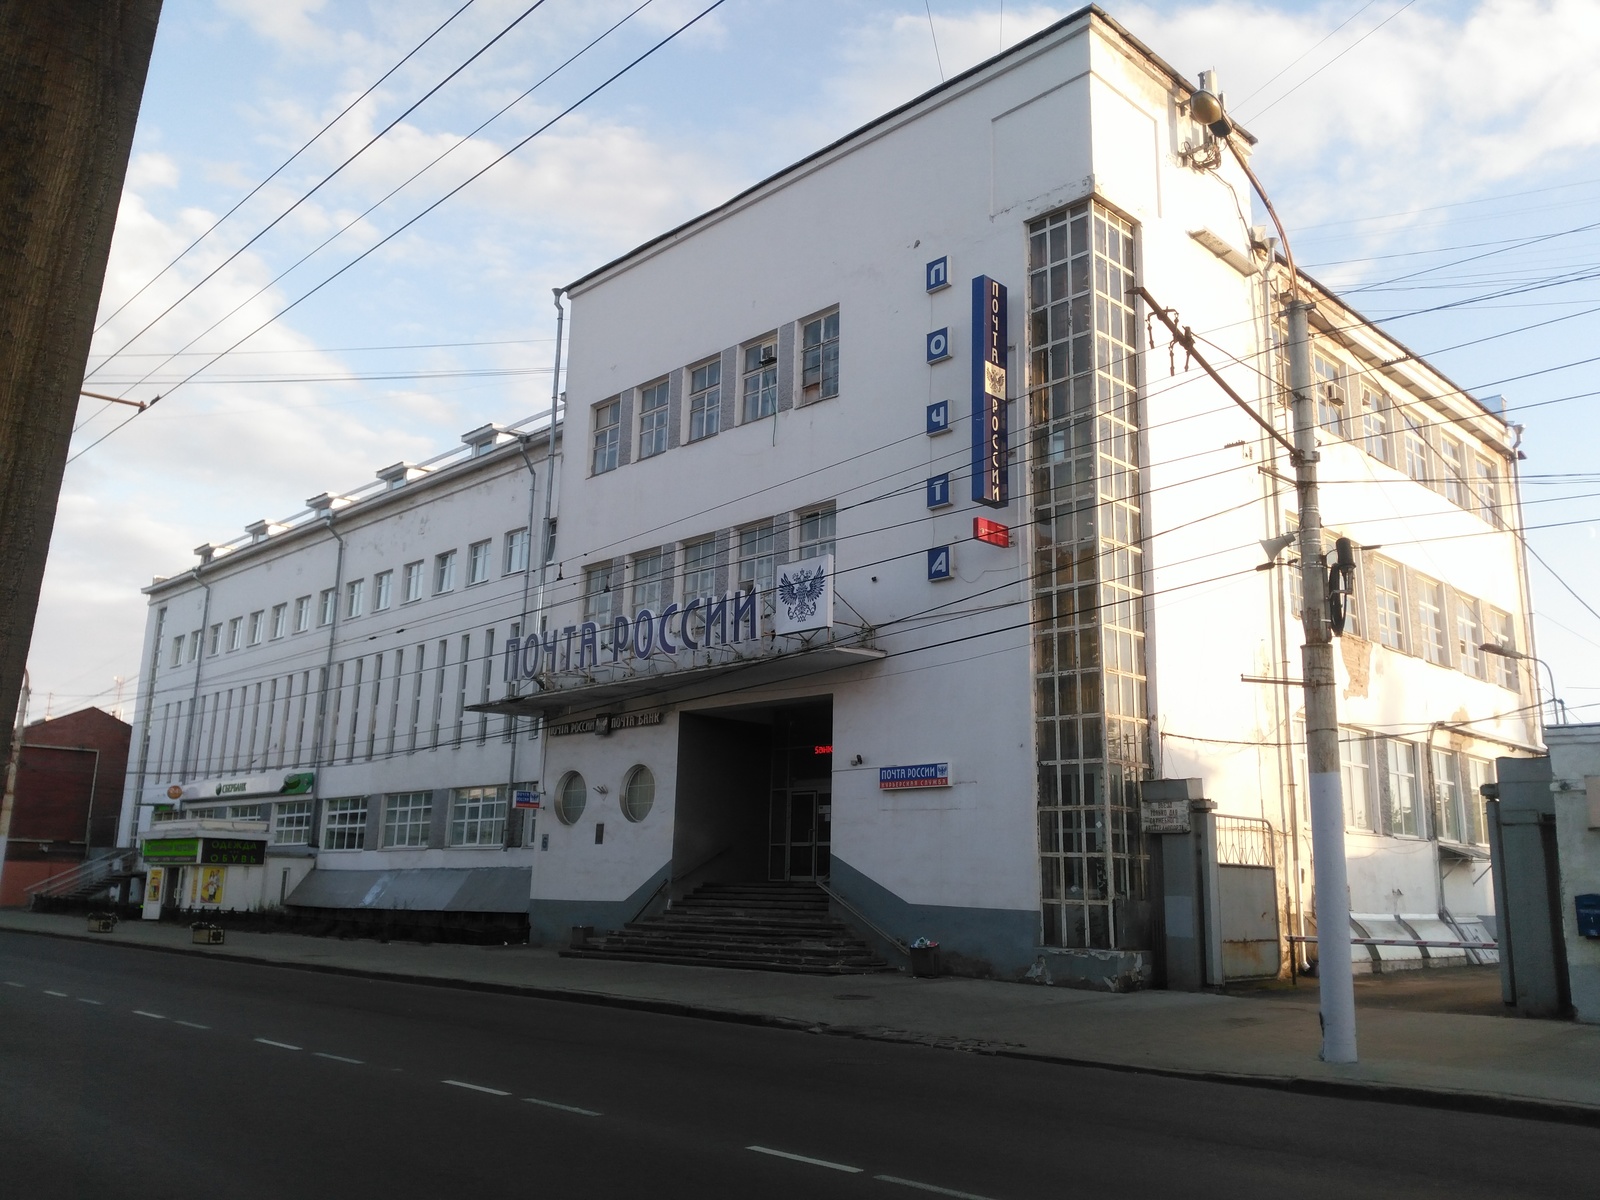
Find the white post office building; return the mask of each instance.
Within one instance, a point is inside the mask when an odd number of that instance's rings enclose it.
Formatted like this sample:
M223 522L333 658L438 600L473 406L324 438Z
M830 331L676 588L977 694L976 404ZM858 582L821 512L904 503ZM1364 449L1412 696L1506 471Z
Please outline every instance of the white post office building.
M199 568L148 588L151 608L127 820L256 817L269 848L256 902L343 911L389 906L514 915L542 941L584 924L611 931L708 883L815 882L878 943L933 938L952 970L1116 987L1147 983L1165 917L1140 812L1143 782L1174 779L1213 805L1217 864L1270 900L1255 925L1226 931L1230 975L1275 974L1316 919L1304 782L1297 573L1271 543L1294 529L1293 468L1262 424L1288 430L1282 316L1288 269L1250 213L1248 180L1186 108L1193 85L1098 9L1085 9L573 283L563 433L553 457L560 537L544 529L545 435L485 425L452 460L382 470L380 490L319 498L289 527L252 526L248 542L202 550ZM1500 415L1305 277L1312 298L1325 526L1358 546L1356 586L1338 656L1353 931L1373 939L1476 940L1492 906L1479 787L1496 757L1539 748L1538 692L1522 661L1480 647L1531 653L1528 590L1518 542L1517 433ZM1358 947L1357 961L1381 967L1463 956L1463 951ZM1259 423L1154 318L1165 309ZM287 777L307 775L309 795L277 797ZM534 814L510 808L518 792L537 794Z

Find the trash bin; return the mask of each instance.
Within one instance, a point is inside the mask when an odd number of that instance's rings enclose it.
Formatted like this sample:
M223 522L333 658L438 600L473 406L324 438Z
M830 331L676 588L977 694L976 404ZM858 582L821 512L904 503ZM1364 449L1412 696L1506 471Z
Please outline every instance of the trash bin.
M940 948L938 943L925 938L920 938L909 947L911 963L911 972L914 977L927 978L936 977L941 974Z
M102 933L112 933L119 919L114 913L92 912L87 915L87 928L89 932Z
M191 926L193 943L201 945L220 945L225 943L225 932L223 928L214 924L203 922L196 922Z
M586 925L576 925L571 927L570 944L570 949L582 949L587 947L595 932L594 927Z

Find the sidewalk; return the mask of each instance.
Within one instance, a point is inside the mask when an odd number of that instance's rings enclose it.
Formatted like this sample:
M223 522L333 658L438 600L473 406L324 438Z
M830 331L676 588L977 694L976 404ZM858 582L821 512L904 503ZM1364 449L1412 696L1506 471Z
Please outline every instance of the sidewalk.
M225 947L195 947L185 926L127 921L109 935L88 934L83 917L0 910L0 929L298 968L637 1008L645 1010L1080 1064L1600 1125L1600 1026L1366 1007L1357 1011L1361 1063L1340 1067L1318 1062L1318 1016L1313 1004L1159 991L1117 995L968 979L914 979L896 974L826 977L561 958L551 949L351 941L229 931Z

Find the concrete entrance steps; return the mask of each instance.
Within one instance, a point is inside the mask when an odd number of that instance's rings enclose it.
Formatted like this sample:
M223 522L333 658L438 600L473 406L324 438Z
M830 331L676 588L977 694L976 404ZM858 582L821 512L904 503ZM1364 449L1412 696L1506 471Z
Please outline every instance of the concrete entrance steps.
M588 946L561 951L565 957L652 962L832 975L863 974L892 970L861 939L829 913L827 895L814 884L803 882L705 884L657 917L631 922L625 928L592 940Z

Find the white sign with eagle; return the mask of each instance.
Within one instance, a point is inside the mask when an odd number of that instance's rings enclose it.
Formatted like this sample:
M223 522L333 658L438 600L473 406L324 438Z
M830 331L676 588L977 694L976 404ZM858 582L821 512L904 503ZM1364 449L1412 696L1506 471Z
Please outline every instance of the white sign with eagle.
M775 634L794 634L832 627L833 619L834 589L833 582L833 557L828 555L792 563L780 570L776 578L772 629Z

